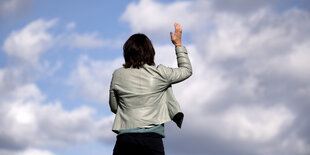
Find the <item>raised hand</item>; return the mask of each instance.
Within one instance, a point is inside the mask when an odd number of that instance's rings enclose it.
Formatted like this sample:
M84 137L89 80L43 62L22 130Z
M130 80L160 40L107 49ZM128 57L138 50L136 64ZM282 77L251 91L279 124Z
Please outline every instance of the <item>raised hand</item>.
M175 30L175 34L172 33L174 32L170 32L171 40L173 44L177 47L178 46L182 46L182 40L181 42L182 36L182 29L180 25L181 24L175 23L174 24Z

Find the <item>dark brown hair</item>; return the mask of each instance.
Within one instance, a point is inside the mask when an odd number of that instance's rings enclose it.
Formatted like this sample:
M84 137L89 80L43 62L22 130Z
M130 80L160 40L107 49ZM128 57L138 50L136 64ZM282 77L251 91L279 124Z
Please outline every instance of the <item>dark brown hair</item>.
M122 65L126 68L134 67L132 68L138 68L144 65L145 64L151 65L155 65L154 61L155 51L153 47L152 43L149 38L146 35L139 33L135 34L133 34L125 43L123 47L123 55L125 60L125 64Z

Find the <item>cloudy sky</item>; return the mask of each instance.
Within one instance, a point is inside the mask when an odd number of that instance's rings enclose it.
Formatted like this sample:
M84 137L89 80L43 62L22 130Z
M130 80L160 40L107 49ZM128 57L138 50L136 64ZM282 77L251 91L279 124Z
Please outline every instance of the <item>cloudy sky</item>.
M181 130L172 123L166 123L166 136L164 140L166 153L172 155L310 155L310 60L310 2L306 0L262 0L258 1L236 0L139 0L132 1L116 0L110 2L90 0L70 0L64 1L40 0L0 0L0 155L86 155L111 154L115 141L115 135L111 130L114 115L110 112L108 104L108 90L113 70L120 67L123 63L122 52L122 45L131 34L139 32L147 34L155 46L156 54L155 63L175 67L176 63L173 46L170 41L169 31L173 31L173 22L179 22L183 27L183 44L187 47L193 66L193 76L186 81L173 87L176 96L185 114L184 124Z

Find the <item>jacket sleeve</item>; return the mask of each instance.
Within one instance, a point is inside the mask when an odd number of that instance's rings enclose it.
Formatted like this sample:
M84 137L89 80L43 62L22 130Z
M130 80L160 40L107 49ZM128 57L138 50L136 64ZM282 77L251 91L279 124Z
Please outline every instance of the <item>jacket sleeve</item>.
M117 112L118 104L117 94L115 90L114 89L114 73L113 75L110 86L109 95L109 102L110 108L113 113L116 113Z
M191 62L190 62L186 48L183 46L181 47L177 47L175 48L176 52L178 68L175 68L167 67L163 65L159 65L158 68L162 74L163 77L167 80L168 84L172 84L180 82L186 79L192 75L192 69Z

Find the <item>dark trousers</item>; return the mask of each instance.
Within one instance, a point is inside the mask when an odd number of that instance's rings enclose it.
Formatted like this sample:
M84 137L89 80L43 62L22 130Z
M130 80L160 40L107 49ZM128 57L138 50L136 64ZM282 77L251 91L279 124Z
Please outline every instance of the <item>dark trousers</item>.
M113 151L113 155L165 155L163 143L162 138L161 136L155 133L126 133L124 134L118 135L117 138L115 146Z

